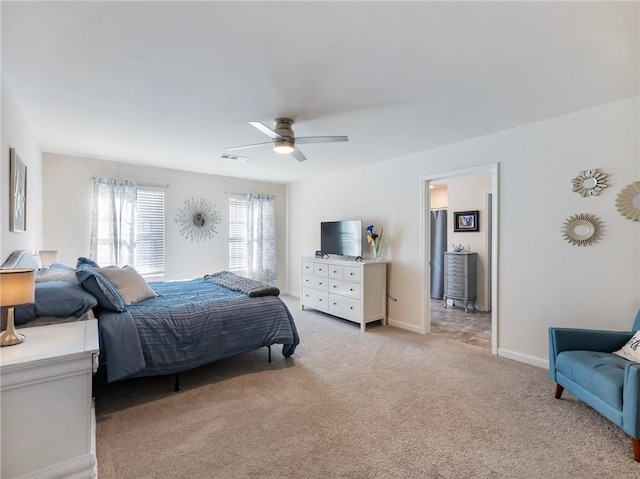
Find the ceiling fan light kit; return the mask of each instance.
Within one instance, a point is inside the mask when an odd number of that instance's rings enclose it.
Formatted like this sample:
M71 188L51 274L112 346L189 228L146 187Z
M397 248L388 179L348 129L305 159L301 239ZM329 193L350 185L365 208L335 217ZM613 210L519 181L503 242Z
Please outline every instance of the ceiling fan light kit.
M271 138L272 142L259 143L226 148L226 151L249 148L271 144L275 152L283 154L289 154L301 162L307 160L306 156L297 148L296 143L304 144L317 143L344 142L348 141L348 136L322 136L304 137L296 138L291 127L293 120L286 118L278 118L274 120L275 128L270 128L260 122L254 121L248 122L253 126Z
M274 151L278 153L285 154L291 154L294 150L294 142L284 138L282 139L276 139L274 142Z

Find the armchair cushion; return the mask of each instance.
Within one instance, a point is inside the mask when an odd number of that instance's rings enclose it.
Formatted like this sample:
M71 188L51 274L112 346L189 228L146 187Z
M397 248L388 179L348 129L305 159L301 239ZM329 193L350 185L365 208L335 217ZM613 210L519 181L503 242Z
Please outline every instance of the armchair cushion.
M592 351L576 350L572 351L564 351L557 356L556 363L556 370L563 375L584 389L589 391L614 408L621 411L623 407L623 391L625 376L625 368L630 362L615 354Z

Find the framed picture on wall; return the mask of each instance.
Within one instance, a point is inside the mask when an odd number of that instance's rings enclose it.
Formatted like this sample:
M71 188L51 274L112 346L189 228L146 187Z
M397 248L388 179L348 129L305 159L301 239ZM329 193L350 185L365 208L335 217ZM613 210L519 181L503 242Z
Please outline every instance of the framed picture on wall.
M10 231L15 232L26 232L27 194L27 168L13 148L10 148L10 182L9 186L10 202Z
M470 211L454 212L454 232L479 232L479 210L474 211Z

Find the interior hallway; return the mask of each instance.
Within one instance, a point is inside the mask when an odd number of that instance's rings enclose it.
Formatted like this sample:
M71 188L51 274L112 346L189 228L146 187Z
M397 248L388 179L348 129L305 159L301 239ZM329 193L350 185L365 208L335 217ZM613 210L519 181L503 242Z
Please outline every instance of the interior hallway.
M431 333L442 335L461 342L485 348L491 350L491 312L471 311L465 313L464 308L449 306L445 309L443 300L439 300L431 299Z

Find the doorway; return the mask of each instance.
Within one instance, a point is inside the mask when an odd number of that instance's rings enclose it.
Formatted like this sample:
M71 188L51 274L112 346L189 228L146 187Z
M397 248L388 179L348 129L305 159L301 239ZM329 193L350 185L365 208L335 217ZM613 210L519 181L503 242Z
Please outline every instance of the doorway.
M441 321L444 316L450 322L448 327L454 334L455 323L471 332L460 334L460 338L475 334L473 330L485 330L477 339L476 344L487 347L489 342L492 353L498 354L498 280L497 275L498 241L498 163L457 170L453 170L422 177L422 204L421 211L423 243L423 319L422 332L427 333L443 331ZM441 272L444 266L440 260L438 250L445 243L444 251L450 251L452 242L465 247L466 251L476 252L479 257L477 303L484 312L473 313L471 307L467 312L466 303L462 301L462 307L454 307L450 299L447 303L438 298L440 292ZM456 196L458 202L448 206L446 215L450 223L453 218L453 210L470 209L475 204L479 204L484 217L480 219L480 230L473 234L453 234L453 225L448 226L448 234L442 234L443 220L431 219L440 216L444 213L432 215L431 186L457 182L472 181L472 176L487 173L490 180L484 191L477 194L474 203ZM445 210L435 201L433 210ZM486 329L490 324L490 333ZM475 339L466 342L474 343Z

